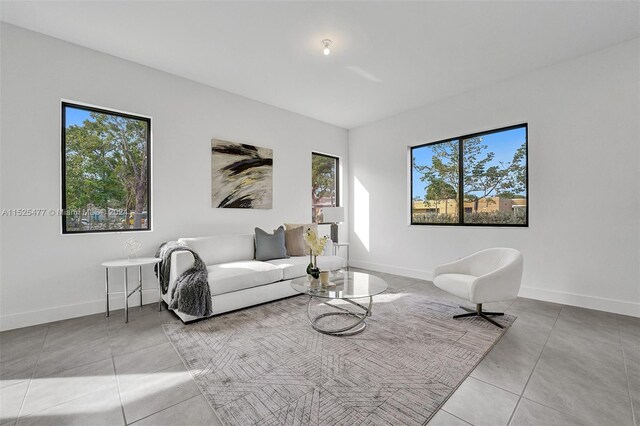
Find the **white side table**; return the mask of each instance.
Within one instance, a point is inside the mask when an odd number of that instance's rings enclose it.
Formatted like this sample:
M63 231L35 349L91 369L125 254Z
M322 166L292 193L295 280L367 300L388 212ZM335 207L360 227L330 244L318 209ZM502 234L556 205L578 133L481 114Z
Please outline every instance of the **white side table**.
M106 305L106 317L109 317L109 295L124 293L125 297L124 299L125 323L128 323L128 298L138 290L140 297L140 306L141 308L143 303L142 298L143 287L142 289L142 267L146 265L154 265L163 261L159 258L151 257L146 258L121 259L103 262L102 264L105 268ZM109 292L109 268L124 268L124 292ZM130 292L128 289L128 268L137 266L139 271L138 276L138 286ZM158 275L157 281L158 287L157 289L160 296L159 303L159 309L161 312L162 306L161 289L160 284L159 273ZM147 289L150 290L157 290L155 289Z
M333 246L333 256L337 255L338 249L341 247L346 247L347 254L346 261L346 266L348 270L349 268L349 243L335 243L334 241Z

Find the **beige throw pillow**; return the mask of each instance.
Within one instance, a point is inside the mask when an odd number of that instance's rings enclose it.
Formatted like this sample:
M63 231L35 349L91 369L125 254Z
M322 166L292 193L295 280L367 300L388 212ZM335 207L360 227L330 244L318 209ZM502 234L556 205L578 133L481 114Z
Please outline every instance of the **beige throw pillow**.
M284 226L285 226L285 230L293 229L299 227L303 227L303 231L306 232L306 230L310 228L315 232L317 233L318 227L319 226L315 223L307 224L297 224L285 223Z
M318 229L318 225L314 223L310 224L293 224L285 223L285 242L286 240L286 231L301 227L302 229L302 234L300 235L301 243L303 246L305 251L304 255L309 255L310 248L307 243L303 240L304 235L308 229L312 229L317 235ZM294 255L288 252L291 257ZM286 250L288 251L288 245Z
M289 256L304 256L309 254L309 250L306 245L303 238L304 234L304 228L301 226L291 229L285 231L285 241L286 251Z

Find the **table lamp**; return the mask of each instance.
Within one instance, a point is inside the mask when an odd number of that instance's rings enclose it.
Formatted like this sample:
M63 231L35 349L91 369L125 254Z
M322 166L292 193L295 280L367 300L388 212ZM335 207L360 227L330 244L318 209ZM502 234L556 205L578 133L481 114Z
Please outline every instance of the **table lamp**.
M344 222L344 207L324 207L323 210L323 223L331 223L331 239L334 243L338 243L338 223Z

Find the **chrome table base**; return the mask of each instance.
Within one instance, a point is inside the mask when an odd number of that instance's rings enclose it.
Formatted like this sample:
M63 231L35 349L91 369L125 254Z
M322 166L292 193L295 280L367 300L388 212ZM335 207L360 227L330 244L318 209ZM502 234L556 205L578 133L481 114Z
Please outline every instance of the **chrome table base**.
M369 303L367 307L349 299L335 299L347 301L360 309L364 312L353 312L341 307L331 304L327 301L321 303L339 311L340 312L328 312L312 317L310 311L311 302L316 298L311 294L307 306L307 317L313 329L323 334L339 336L348 336L357 334L363 331L367 327L366 318L371 316L371 311L373 300L372 296L369 296ZM321 327L318 323L322 318L330 317L331 316L343 316L352 317L357 319L356 323L340 328L329 329Z

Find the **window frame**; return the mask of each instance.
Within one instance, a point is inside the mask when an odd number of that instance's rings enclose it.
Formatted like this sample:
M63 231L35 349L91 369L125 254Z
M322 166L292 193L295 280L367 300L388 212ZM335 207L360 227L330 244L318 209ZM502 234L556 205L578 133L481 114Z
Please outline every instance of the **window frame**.
M335 160L335 173L336 177L335 180L336 202L335 206L330 206L332 207L340 207L340 163L340 159L338 156L312 151L312 168L313 166L313 156L315 155L328 158ZM315 222L316 224L321 225L332 224L329 222ZM312 203L312 209L315 207ZM325 207L329 207L329 206L322 206ZM313 181L312 184L313 187ZM313 220L313 214L312 217Z
M152 121L151 117L133 114L103 107L96 106L74 101L62 100L61 103L61 213L61 231L63 235L97 234L118 233L143 232L152 232L152 177L151 158L152 152L151 148L152 140ZM67 107L116 116L146 122L148 129L146 137L147 173L147 219L145 228L133 229L118 229L96 230L71 231L67 229L66 210L67 206L66 193L66 128L66 109Z
M507 126L486 131L482 131L413 146L409 146L410 188L409 201L410 199L409 222L409 226L444 226L496 227L525 228L529 227L529 206L530 197L529 190L528 143L529 139L528 122ZM464 140L473 138L516 129L524 128L525 132L525 179L526 201L525 224L500 224L466 223L464 221L464 149ZM458 222L444 223L424 223L414 222L413 217L413 182L414 178L413 155L413 150L432 145L453 141L458 139L458 154L459 158L458 171L458 196L460 200L458 203Z

